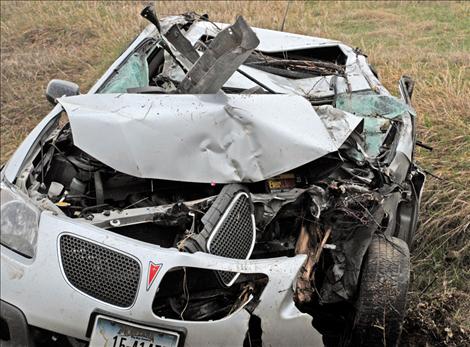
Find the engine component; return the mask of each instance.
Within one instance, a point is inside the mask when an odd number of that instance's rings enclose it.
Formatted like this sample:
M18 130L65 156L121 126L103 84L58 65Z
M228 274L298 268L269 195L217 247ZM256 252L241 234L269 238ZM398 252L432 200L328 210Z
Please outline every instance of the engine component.
M48 192L47 194L49 198L53 199L57 197L58 196L60 196L64 188L64 185L58 182L51 182L50 186L49 187Z
M161 280L152 305L152 310L156 316L179 320L200 321L218 320L226 317L243 306L248 310L250 309L244 305L256 305L268 281L268 276L261 274L241 274L234 284L229 287L222 286L214 271L200 268L186 267L184 268L174 268L167 271Z
M70 193L73 194L84 194L86 191L86 183L83 182L78 179L79 178L74 177L71 182L70 185Z

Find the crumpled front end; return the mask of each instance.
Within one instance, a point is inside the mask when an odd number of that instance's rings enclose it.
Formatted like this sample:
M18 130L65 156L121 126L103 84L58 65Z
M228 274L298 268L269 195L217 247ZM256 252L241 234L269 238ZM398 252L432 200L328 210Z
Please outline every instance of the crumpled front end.
M306 339L321 346L321 336L311 326L311 317L299 311L293 301L293 283L306 257L302 255L272 259L242 260L224 258L205 253L190 254L149 244L115 234L103 233L101 229L52 215L46 212L42 215L36 257L28 262L17 254L2 247L2 300L12 303L23 312L29 325L38 327L81 340L87 340L90 336L90 325L97 313L109 317L135 321L153 327L159 327L178 332L187 345L229 346L242 345L249 334L268 344L303 344ZM224 287L218 293L210 279L215 270L240 274L232 288ZM171 294L174 299L173 304L177 311L172 313L169 304L167 308L161 307L162 296ZM187 300L184 305L186 312L179 312L179 299ZM185 275L180 282L173 283L183 269ZM198 272L207 276L200 279L198 283ZM54 297L54 304L44 299ZM112 260L112 267L105 265Z

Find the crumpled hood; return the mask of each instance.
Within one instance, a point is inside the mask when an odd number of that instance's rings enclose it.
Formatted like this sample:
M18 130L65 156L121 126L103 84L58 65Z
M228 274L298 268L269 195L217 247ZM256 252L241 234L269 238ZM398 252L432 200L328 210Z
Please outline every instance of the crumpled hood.
M116 170L136 177L207 183L252 182L260 181L303 165L338 149L363 118L342 111L344 118L337 118L342 130L332 135L323 122L336 122L331 117L321 118L305 98L294 95L246 95L240 94L228 95L220 93L209 95L191 95L91 94L60 98L59 102L68 114L75 145L85 152Z

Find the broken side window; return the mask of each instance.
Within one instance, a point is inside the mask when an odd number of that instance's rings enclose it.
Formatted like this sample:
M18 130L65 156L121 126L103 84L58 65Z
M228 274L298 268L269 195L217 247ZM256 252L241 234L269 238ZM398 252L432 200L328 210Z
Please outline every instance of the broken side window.
M404 113L409 112L408 106L399 100L391 96L383 95L368 92L366 93L346 93L338 95L336 101L336 108L352 113L358 116L364 117L365 149L368 155L376 157L380 154L382 145L391 128L401 122L401 118Z
M163 54L159 54L162 50L159 48L158 43L155 39L151 38L150 39L146 39L139 44L132 53L128 55L124 61L117 67L104 83L98 91L98 93L127 93L128 89L143 88L149 86L152 77L160 72L163 61Z

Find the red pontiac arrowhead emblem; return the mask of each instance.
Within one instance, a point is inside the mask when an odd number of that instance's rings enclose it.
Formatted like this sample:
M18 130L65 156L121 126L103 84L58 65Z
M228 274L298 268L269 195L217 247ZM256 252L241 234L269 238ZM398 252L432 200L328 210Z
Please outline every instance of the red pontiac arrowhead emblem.
M151 261L149 263L148 275L147 282L147 291L149 290L153 283L159 271L162 266L162 264L156 264Z

